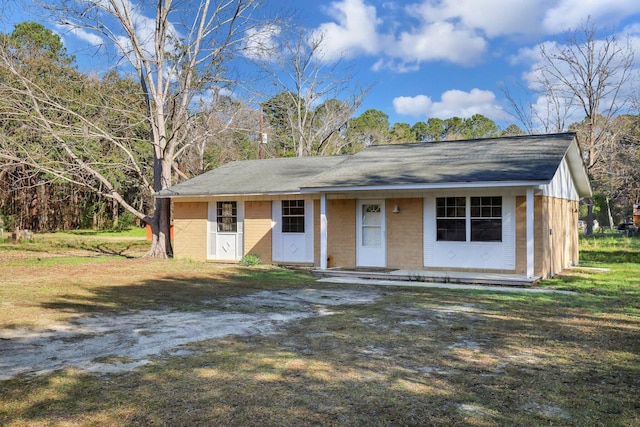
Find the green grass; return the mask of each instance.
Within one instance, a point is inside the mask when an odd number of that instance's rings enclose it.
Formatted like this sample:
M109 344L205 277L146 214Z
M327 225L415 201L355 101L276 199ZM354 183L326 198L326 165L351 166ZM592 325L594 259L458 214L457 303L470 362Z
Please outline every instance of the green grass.
M116 237L120 238L125 237L146 237L146 227L133 227L123 230L72 230L64 233L73 235L82 236L97 236Z
M375 304L332 307L329 314L293 322L274 335L240 335L190 344L191 354L178 357L158 357L152 364L124 374L96 376L71 368L36 377L24 376L0 383L0 426L88 425L279 425L373 426L406 425L531 426L640 426L640 269L639 240L615 237L581 240L582 266L539 285L543 287L575 291L575 295L512 293L416 288L386 288L350 285L350 289L380 294ZM225 310L224 298L269 290L298 288L339 289L345 285L321 284L305 273L264 266L247 268L172 260L155 261L100 254L98 264L95 257L67 256L60 250L60 260L43 267L44 260L30 259L21 264L0 263L0 302L0 329L23 327L47 328L50 323L66 322L75 317L149 309L168 309L174 311ZM14 256L38 257L38 252L9 251L0 246L0 254L7 263ZM66 236L70 240L81 237L93 243L71 243L71 252L97 244L93 236ZM124 354L101 358L106 362L131 362ZM53 240L33 244L61 250Z
M120 232L81 230L66 232L35 234L32 240L23 240L15 242L7 238L0 240L0 261L8 257L1 254L10 252L27 254L28 256L18 257L14 256L12 262L16 262L15 258L19 258L19 262L28 262L32 261L37 265L42 265L41 261L45 258L76 258L81 259L103 255L108 256L116 256L133 258L141 256L149 249L150 245L145 239L145 230L136 228L128 231Z
M611 264L630 263L640 263L640 237L626 237L622 235L607 235L603 237L580 237L580 261L581 265Z

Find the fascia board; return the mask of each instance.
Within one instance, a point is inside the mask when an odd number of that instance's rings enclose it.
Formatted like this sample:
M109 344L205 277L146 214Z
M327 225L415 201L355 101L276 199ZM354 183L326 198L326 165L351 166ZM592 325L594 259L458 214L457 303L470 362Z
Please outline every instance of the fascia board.
M283 196L290 195L298 195L302 192L260 192L258 193L229 193L207 194L176 194L170 195L164 194L160 195L156 193L153 197L160 199L168 198L172 199L187 198L202 198L235 197L269 196L274 195L274 196L283 195Z
M455 183L419 184L391 185L371 186L353 186L321 187L315 187L301 188L300 193L304 194L313 193L340 192L359 191L382 191L405 190L430 190L439 189L472 188L491 188L514 187L522 187L537 186L547 184L549 181L516 181L494 182Z

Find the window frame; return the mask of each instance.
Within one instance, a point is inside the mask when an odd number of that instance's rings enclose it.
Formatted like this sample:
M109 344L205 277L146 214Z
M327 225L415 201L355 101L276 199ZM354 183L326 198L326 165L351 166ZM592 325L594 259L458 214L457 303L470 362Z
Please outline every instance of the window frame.
M454 197L436 197L436 240L450 242L465 242L467 234L466 228L467 206L467 197ZM447 225L457 225L457 227L447 227ZM459 203L463 200L463 204Z
M436 237L436 242L450 242L499 243L503 241L504 203L502 196L445 196L443 197L435 197ZM464 199L464 204L459 203Z
M501 196L471 196L469 199L470 233L469 237L471 242L502 242L503 205ZM495 233L495 237L491 237L491 233ZM489 237L483 237L489 235Z
M304 234L306 229L306 216L305 199L291 199L289 200L281 200L281 215L282 225L281 229L282 233L293 233Z
M238 233L238 201L216 201L216 229L218 233ZM231 205L231 214L225 209L225 205Z

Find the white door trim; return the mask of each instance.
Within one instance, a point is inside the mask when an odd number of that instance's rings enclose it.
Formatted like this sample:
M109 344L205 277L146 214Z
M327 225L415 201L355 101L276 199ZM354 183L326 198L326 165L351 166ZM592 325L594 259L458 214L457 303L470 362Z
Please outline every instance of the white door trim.
M207 260L239 261L242 257L244 252L244 202L236 200L219 200L222 201L235 201L237 204L237 231L233 232L218 232L217 227L217 205L218 201L209 202L208 207L208 229ZM227 250L222 252L220 245L224 245Z
M314 211L313 200L309 199L304 199L305 230L304 233L284 233L282 230L282 200L272 202L272 221L273 225L272 234L272 257L273 261L281 262L302 263L314 263ZM291 200L302 200L300 199L292 198Z
M357 226L356 233L356 262L357 266L368 267L386 267L386 227L385 200L381 199L375 200L357 200L356 221ZM376 206L375 205L379 206L378 216L374 212L369 224L365 218L364 208Z

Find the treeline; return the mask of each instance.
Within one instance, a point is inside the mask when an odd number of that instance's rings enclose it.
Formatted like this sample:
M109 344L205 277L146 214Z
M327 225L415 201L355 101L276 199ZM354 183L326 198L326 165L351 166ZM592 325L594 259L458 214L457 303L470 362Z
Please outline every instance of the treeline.
M82 228L121 228L143 224L142 217L131 212L152 212L154 180L163 179L175 183L192 177L231 161L259 158L351 154L373 144L411 143L521 135L526 133L514 124L502 129L492 120L479 114L466 118L430 119L413 123L389 123L388 115L378 110L367 110L358 116L354 114L366 91L345 99L332 98L319 102L300 91L283 90L257 105L219 94L189 105L188 116L177 116L181 101L178 95L166 105L164 116L170 124L167 139L182 138L187 141L173 152L169 177L158 176L154 143L150 144L155 123L149 120L145 96L135 76L114 72L101 76L85 74L78 70L74 57L67 54L59 37L37 23L22 23L11 34L0 34L1 63L0 70L0 228L46 231ZM595 214L602 225L628 216L631 204L640 200L640 123L637 116L625 115L616 118L615 131L597 146L598 159L589 170L597 194ZM589 124L577 123L569 127L582 138Z

